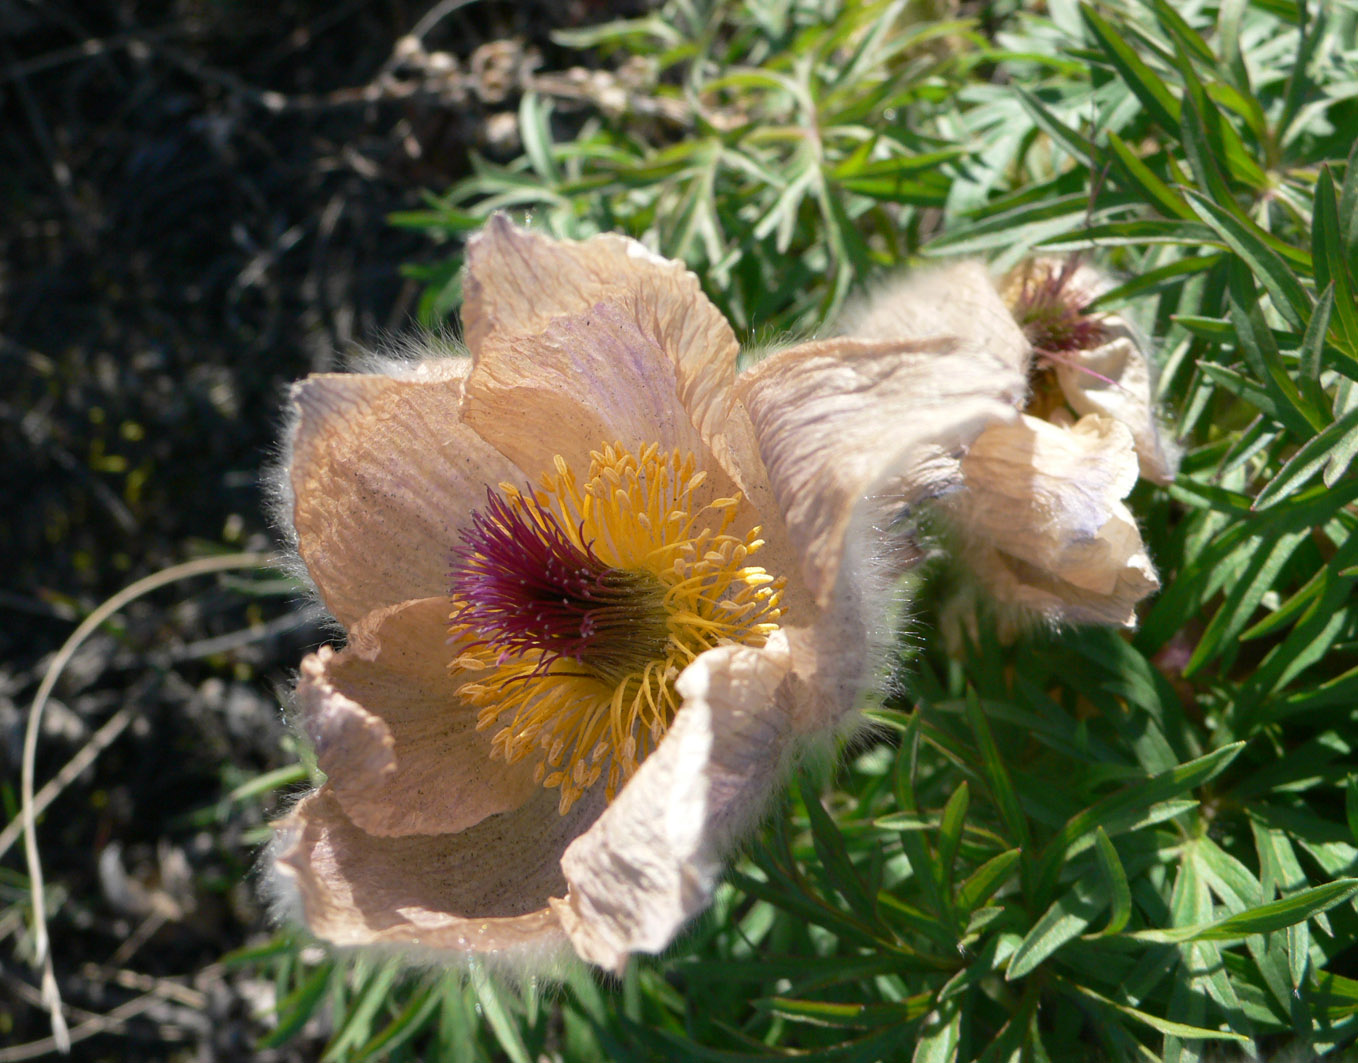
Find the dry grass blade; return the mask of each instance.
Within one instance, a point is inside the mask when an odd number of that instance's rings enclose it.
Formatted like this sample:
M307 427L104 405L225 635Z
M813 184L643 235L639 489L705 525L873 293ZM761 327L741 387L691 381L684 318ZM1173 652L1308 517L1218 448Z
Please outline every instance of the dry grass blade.
M34 963L40 970L42 1000L51 1017L53 1033L50 1045L63 1054L69 1052L72 1036L66 1025L52 964L47 930L43 880L36 839L36 806L34 780L37 741L43 712L56 683L75 652L92 633L132 601L162 587L188 578L234 570L268 567L276 562L275 556L267 553L249 552L202 558L176 565L136 581L108 599L87 616L58 651L48 668L30 707L22 756L21 795L21 820L31 891L34 922ZM7 1055L1 1058L30 1058Z

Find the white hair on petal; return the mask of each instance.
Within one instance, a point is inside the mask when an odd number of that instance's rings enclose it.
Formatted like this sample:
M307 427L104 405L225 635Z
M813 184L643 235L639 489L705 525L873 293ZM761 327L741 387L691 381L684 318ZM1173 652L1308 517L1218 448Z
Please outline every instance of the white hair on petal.
M383 375L399 379L437 379L448 362L469 357L468 353L455 329L451 325L436 332L425 330L398 337L389 337L379 346L371 350L357 350L346 357L346 369L357 373Z
M280 541L281 570L303 588L309 601L320 602L320 598L310 573L300 555L293 519L295 500L291 479L294 442L301 412L293 396L303 381L290 384L282 402L277 442L261 471L261 488L264 512ZM347 372L360 375L378 375L400 380L435 380L462 374L454 365L469 357L466 349L451 327L440 332L422 331L405 336L385 338L380 346L371 350L359 348L349 353L344 360Z
M288 845L288 836L276 828L275 837L262 848L253 869L258 894L264 899L270 921L276 926L289 928L305 942L340 960L353 956L393 962L411 971L436 971L459 974L468 980L485 976L518 989L533 983L550 989L587 968L574 952L564 933L557 937L523 942L504 948L479 952L459 952L411 943L385 943L343 946L316 937L308 930L301 893L293 875L282 869L277 854ZM291 803L296 804L306 794L297 794Z

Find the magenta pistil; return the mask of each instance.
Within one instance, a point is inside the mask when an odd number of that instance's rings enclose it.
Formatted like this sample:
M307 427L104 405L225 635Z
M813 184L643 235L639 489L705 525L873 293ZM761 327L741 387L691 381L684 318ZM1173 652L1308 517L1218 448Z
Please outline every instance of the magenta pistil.
M497 664L516 657L539 658L536 673L545 673L558 661L571 660L601 679L614 682L663 651L666 637L662 588L653 576L613 568L596 555L591 542L581 545L563 527L558 517L526 491L511 501L488 490L487 507L474 513L452 562L451 593L457 604L451 622L473 633L475 640L468 648L487 647L497 652Z

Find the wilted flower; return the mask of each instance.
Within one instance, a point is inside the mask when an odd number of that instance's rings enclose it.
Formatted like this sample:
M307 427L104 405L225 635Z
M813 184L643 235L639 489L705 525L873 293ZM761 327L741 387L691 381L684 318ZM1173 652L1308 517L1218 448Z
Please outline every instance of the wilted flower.
M1124 501L1138 478L1138 457L1145 476L1159 480L1172 478L1172 461L1153 418L1153 368L1130 327L1120 317L1087 315L1082 308L1108 286L1092 272L1039 259L1008 275L999 286L1012 313L992 308L996 286L980 263L964 262L887 287L846 316L845 333L862 338L923 336L940 327L1005 358L1009 368L1028 380L1020 418L992 423L955 462L961 487L940 500L960 566L972 587L996 607L1002 636L1032 620L1134 624L1136 603L1159 585L1133 518ZM952 633L974 624L975 604L965 593L952 601L943 622Z
M428 357L373 373L313 376L298 385L285 487L296 548L323 602L349 635L344 650L323 649L303 662L295 703L327 781L278 824L273 880L284 904L320 937L341 945L386 946L420 959L472 952L538 963L569 946L587 960L618 970L632 951L659 951L709 899L724 856L758 817L800 740L841 731L890 634L885 612L903 556L886 529L901 507L955 481L958 455L989 423L1012 419L1024 385L1018 359L994 355L974 332L818 341L779 351L737 377L735 336L687 271L618 236L559 243L495 218L469 246L463 319L469 357ZM1008 317L991 287L973 294L988 315Z

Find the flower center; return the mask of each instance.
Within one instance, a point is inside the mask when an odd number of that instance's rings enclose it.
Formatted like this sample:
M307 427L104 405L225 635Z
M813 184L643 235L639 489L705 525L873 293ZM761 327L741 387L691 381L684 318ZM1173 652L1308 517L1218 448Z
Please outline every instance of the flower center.
M1099 315L1084 313L1082 307L1092 299L1092 294L1080 290L1074 282L1077 263L1072 260L1060 266L1053 263L1033 263L1024 270L1011 297L1013 314L1034 350L1041 356L1057 361L1070 352L1097 348L1105 339L1105 327Z
M538 782L561 790L561 813L602 778L610 800L664 735L679 706L673 683L686 665L708 648L731 641L760 646L777 627L780 581L747 561L762 545L757 527L735 530L740 497L717 497L691 455L663 454L653 445L631 454L618 445L595 451L583 485L560 456L535 492L505 484L474 514L453 562L450 640L460 649L453 670L474 673L459 691L478 711L478 728L496 728L491 751L511 764L534 755Z

